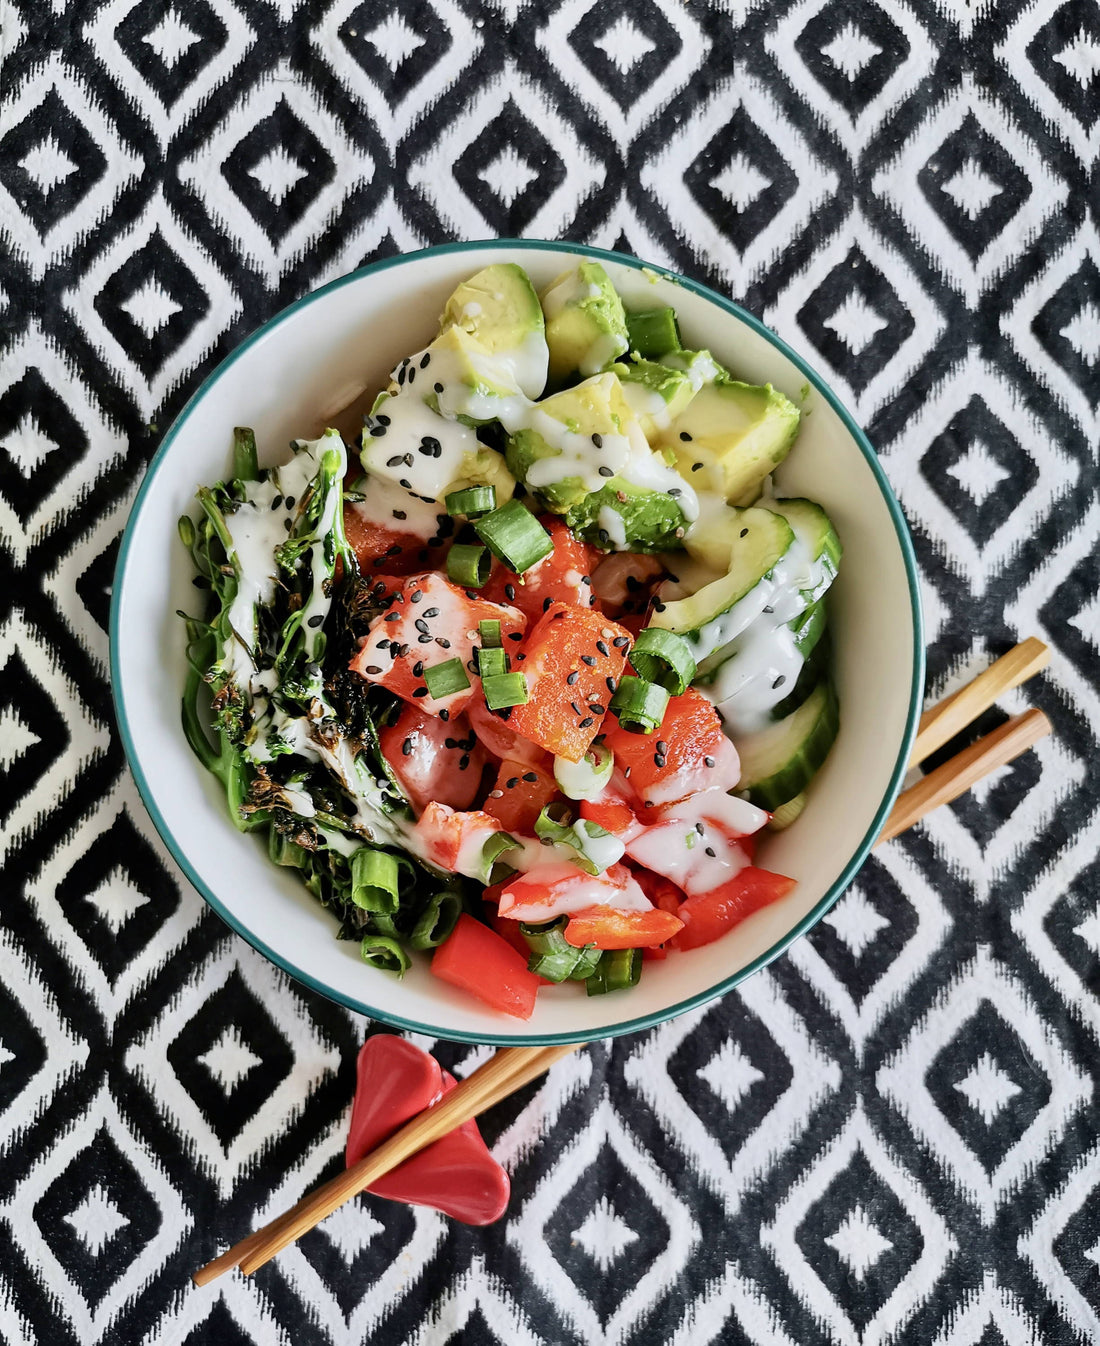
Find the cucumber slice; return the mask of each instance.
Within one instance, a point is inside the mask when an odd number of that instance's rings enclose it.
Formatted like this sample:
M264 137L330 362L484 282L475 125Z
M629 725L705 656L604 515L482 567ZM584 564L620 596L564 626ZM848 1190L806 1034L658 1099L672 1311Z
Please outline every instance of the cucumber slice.
M789 624L795 638L796 647L804 659L808 659L818 644L826 628L826 608L823 600L818 600L807 608Z
M735 742L741 760L742 776L737 789L752 802L763 809L775 810L802 792L825 760L838 732L839 713L836 695L830 680L822 680L801 706L785 719L756 733L743 736Z
M775 832L784 830L792 824L801 815L808 801L807 793L802 792L775 810L766 825L769 830Z
M811 564L811 583L802 593L808 604L816 603L830 586L838 571L843 549L838 535L827 514L818 504L803 498L767 500L767 507L787 519Z
M749 508L738 511L738 527L728 573L687 598L665 604L663 610L654 613L650 623L685 636L696 648L697 662L735 638L766 605L775 587L774 582L764 583L791 546L795 536L786 519L770 510Z
M778 721L786 718L799 708L806 701L816 688L819 682L827 676L830 655L828 639L823 639L816 644L809 658L805 662L790 694L776 705L771 712L772 719Z

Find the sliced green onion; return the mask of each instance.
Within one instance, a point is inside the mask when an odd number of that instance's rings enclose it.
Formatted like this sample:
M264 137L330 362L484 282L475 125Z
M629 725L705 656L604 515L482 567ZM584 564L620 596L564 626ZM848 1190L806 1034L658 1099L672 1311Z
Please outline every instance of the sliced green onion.
M600 951L590 946L575 948L564 939L564 931L569 918L564 915L550 924L531 925L521 922L520 930L531 950L528 969L549 981L560 982L568 979L585 980L599 963Z
M771 818L766 825L770 831L781 831L791 825L802 813L808 801L807 793L802 792L774 810Z
M647 627L640 632L630 653L630 663L642 679L666 688L672 695L681 695L691 683L696 673L696 663L689 645L683 636L663 628Z
M361 940L360 950L363 960L375 967L402 976L411 965L411 959L395 938L383 935L369 934Z
M452 932L462 911L462 899L460 894L452 889L444 888L433 896L416 922L407 942L415 950L425 950L434 948L443 943Z
M481 862L481 875L487 883L493 875L494 868L500 856L507 852L517 848L519 844L514 837L505 832L495 832L483 843Z
M253 430L247 427L235 427L233 432L234 478L241 481L252 481L258 479L259 474L256 442Z
M181 541L185 547L190 548L194 545L196 534L195 526L193 521L188 515L181 515L177 522L177 530Z
M404 937L398 927L394 915L387 913L372 913L370 919L376 933L389 939L399 941Z
M477 653L478 672L482 678L498 676L505 674L509 671L510 662L507 654L502 648L496 647L480 648Z
M467 588L482 588L490 576L492 559L486 547L466 544L454 544L448 553L446 566L448 577L455 583Z
M441 699L468 688L470 684L466 670L461 659L456 657L425 669L423 675L429 694L434 699Z
M638 949L604 951L595 970L586 980L587 995L591 996L633 987L639 982L642 968L642 951Z
M610 702L610 708L618 717L621 727L626 731L647 734L660 727L671 695L667 689L659 685L627 674L621 679L617 690Z
M496 509L496 494L495 487L491 485L482 485L448 493L445 497L445 504L448 514L454 516L463 515L472 518Z
M355 905L369 912L386 914L393 913L398 908L398 866L396 857L389 853L365 846L354 852L351 858L351 897Z
M509 672L482 679L482 687L488 707L494 710L525 704L528 700L528 690L525 674L518 672Z
M593 800L600 794L610 779L614 768L614 756L611 750L602 744L593 744L580 762L571 762L561 757L554 757L554 776L563 793L571 800Z
M308 862L308 851L272 826L268 835L268 850L270 859L277 865L288 867L302 868Z
M588 874L596 876L621 859L625 848L621 840L591 820L581 819L574 820L567 806L559 801L548 804L541 811L534 825L535 835L543 842L564 845L572 851L572 862ZM602 839L611 837L609 844L601 845Z
M518 574L522 574L552 552L554 548L549 534L519 500L514 499L474 522L473 527L491 552Z
M500 620L480 620L478 626L478 630L482 648L484 649L504 646Z

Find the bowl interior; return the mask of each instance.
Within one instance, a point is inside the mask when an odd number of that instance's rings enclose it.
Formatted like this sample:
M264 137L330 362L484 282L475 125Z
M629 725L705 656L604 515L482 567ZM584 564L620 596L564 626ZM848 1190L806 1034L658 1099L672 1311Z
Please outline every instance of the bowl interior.
M316 435L329 423L354 433L363 407L401 356L431 340L443 302L456 283L490 261L519 261L540 288L587 248L464 244L393 260L336 282L284 313L236 351L205 384L168 433L142 488L120 554L112 617L112 668L117 710L132 767L154 821L192 882L241 934L294 976L356 1010L437 1036L485 1042L533 1042L598 1037L644 1026L709 998L774 955L827 908L861 862L896 791L916 716L923 679L923 649L911 556L900 515L877 469L816 377L761 328L699 288L599 253L628 306L675 305L687 344L706 347L747 382L772 383L805 407L802 434L778 477L781 491L819 500L833 518L845 547L845 561L829 598L842 722L838 741L813 787L809 805L793 827L762 842L759 863L799 879L790 897L752 917L715 945L647 965L641 984L629 993L588 999L575 985L544 989L533 1019L523 1024L481 1007L432 977L423 959L400 982L361 963L356 944L334 939L335 924L289 873L271 865L261 844L232 827L216 781L192 757L179 726L179 701L184 665L184 632L175 610L197 610L188 560L176 537L176 518L192 509L196 486L228 473L232 426L253 425L264 464L279 460L292 438Z

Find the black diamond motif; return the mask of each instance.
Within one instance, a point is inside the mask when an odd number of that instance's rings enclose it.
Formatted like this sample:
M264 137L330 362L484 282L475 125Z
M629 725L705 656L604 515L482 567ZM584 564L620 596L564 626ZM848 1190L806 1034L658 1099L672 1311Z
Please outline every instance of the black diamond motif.
M682 40L659 8L649 0L613 0L589 8L567 39L582 62L606 92L625 110L634 104L682 50ZM599 44L623 20L651 46L624 68Z
M367 1244L348 1261L343 1250L328 1237L324 1224L299 1242L299 1247L339 1306L345 1318L349 1318L362 1299L374 1289L383 1273L393 1262L394 1250L407 1247L415 1229L415 1220L411 1206L366 1195L360 1199L364 1204L363 1215L383 1226L383 1232L375 1233Z
M0 716L14 718L39 739L10 761L0 760L0 818L6 821L17 805L43 776L67 745L70 737L68 729L52 700L28 669L19 650L15 650L0 671Z
M996 1324L990 1321L986 1326L976 1345L977 1346L1007 1346L1003 1336Z
M954 1128L989 1173L993 1171L1030 1125L1051 1094L1051 1083L1017 1033L988 1001L984 1001L934 1059L924 1081L945 1120ZM1018 1089L988 1120L957 1087L985 1057Z
M1033 321L1032 328L1037 338L1052 357L1071 377L1094 408L1100 403L1100 349L1098 345L1097 328L1100 323L1100 272L1090 257L1086 255L1076 273L1065 281L1040 310ZM1073 326L1081 321L1083 329L1075 345Z
M719 1004L707 1016L705 1029L687 1036L668 1062L668 1074L683 1096L692 1098L694 1111L729 1159L734 1157L789 1087L793 1077L790 1064L760 1019L743 1006L738 1006L736 1014L725 1013ZM737 1051L746 1063L763 1077L753 1081L731 1107L716 1090L710 1068L715 1057L715 1043L729 1043L723 1050L727 1052Z
M1087 1302L1096 1305L1097 1262L1088 1254L1096 1247L1098 1233L1096 1215L1100 1194L1094 1184L1090 1192L1083 1183L1078 1182L1075 1187L1076 1210L1053 1243L1054 1257Z
M565 172L560 156L536 127L524 116L511 97L498 114L460 155L453 168L454 176L463 190L476 205L491 227L504 235L517 235L523 232L538 210L564 180ZM502 196L481 175L509 149L537 175L513 195L510 191Z
M1091 681L1095 677L1097 656L1097 633L1094 628L1090 632L1092 640L1075 624L1100 591L1100 557L1095 552L1085 556L1062 581L1040 611L1045 630L1058 633L1059 654L1071 660L1086 679ZM1089 624L1087 618L1083 624L1088 631Z
M1081 870L1068 887L1051 906L1043 920L1044 931L1070 967L1080 978L1083 985L1093 996L1100 995L1100 963L1094 943L1100 935L1100 927L1089 942L1078 930L1089 918L1096 918L1100 905L1100 855Z
M106 165L106 158L88 131L70 112L55 89L51 88L24 120L0 139L0 180L41 235L76 207L103 175ZM39 147L55 147L74 165L74 171L53 183L42 184L22 164Z
M870 861L874 868L873 881L860 884L851 892L863 900L887 923L864 929L868 942L855 949L837 932L827 916L815 926L809 937L816 950L848 991L856 1005L860 1005L901 954L918 928L918 916L913 905L882 866ZM842 896L839 906L850 899Z
M909 42L899 27L873 0L852 0L844 5L822 7L801 32L795 42L796 49L811 72L831 96L855 119L879 94L910 53ZM836 59L831 45L850 28L878 49L858 70L846 71L844 62Z
M45 1044L17 999L4 984L0 981L0 1115L4 1114L14 1100L41 1069L46 1059Z
M131 254L106 282L94 300L94 306L107 328L146 377L152 377L181 345L208 310L210 300L189 269L157 231L142 248ZM150 333L123 307L147 286L158 288L179 308Z
M479 1306L475 1306L469 1315L464 1325L441 1342L441 1346L498 1346L502 1339L490 1328Z
M365 0L340 25L339 36L349 52L389 104L398 105L426 74L441 62L453 43L449 30L432 7L418 0L390 0L389 4ZM413 36L386 53L386 34L391 32L400 37L402 28Z
M303 216L321 191L333 180L336 170L333 158L312 130L302 122L283 98L266 118L255 124L229 155L222 166L223 175L253 217L276 246ZM271 153L283 156L303 174L277 199L270 194L253 173Z
M712 138L684 173L685 185L707 215L742 253L772 221L798 187L798 176L787 163L776 145L754 122L740 105L730 119ZM745 163L767 182L756 195L748 191L740 197L735 187L718 187L715 181L729 170L735 159L743 172Z
M1092 0L1070 0L1056 9L1049 21L1038 31L1027 49L1027 54L1038 73L1065 108L1089 130L1100 116L1100 71L1086 63L1073 61L1073 47L1079 36L1095 45L1100 45L1100 14Z
M669 1230L664 1214L658 1209L609 1143L603 1144L593 1163L577 1176L545 1228L544 1235L552 1256L576 1285L584 1287L583 1292L604 1325L622 1304L622 1286L636 1285L667 1245ZM619 1220L637 1236L624 1246L612 1263L614 1275L595 1274L604 1270L574 1237L599 1199L604 1197Z
M33 1217L49 1247L93 1310L107 1294L115 1282L154 1237L162 1224L160 1210L128 1158L123 1154L104 1126L53 1182L34 1207ZM87 1244L69 1218L91 1194L93 1204L99 1204L100 1193L125 1221L104 1240Z
M96 838L58 885L57 899L69 921L113 985L121 973L156 934L179 905L179 892L150 846L123 809L110 827ZM147 899L116 930L89 897L104 883L128 883Z
M965 794L951 804L952 810L983 849L1007 821L1018 806L1039 784L1042 774L1042 765L1036 752L1024 754L1011 763L996 782L981 795L981 801L972 793ZM992 716L965 736L970 742L1008 718L1000 714L995 721Z
M999 142L981 127L972 113L967 113L961 125L948 137L918 174L920 188L949 231L973 260L977 259L1004 228L1031 194L1031 185L1027 175ZM957 174L978 171L996 191L980 209L975 201L972 215L965 197L957 200L953 190Z
M182 1342L181 1346L256 1346L252 1334L244 1331L234 1319L224 1300L219 1299L214 1305L206 1319L201 1323L196 1325Z
M813 343L857 392L861 392L890 361L914 330L914 319L888 278L865 257L859 248L854 249L826 276L799 311L798 321ZM855 296L863 305L885 322L885 326L877 329L869 342L856 351L828 324L851 296Z
M104 631L108 631L110 606L114 571L120 539L115 537L108 545L89 565L75 583L76 592L95 621Z
M24 523L54 488L66 468L89 450L87 436L62 397L42 376L38 369L30 368L0 396L0 448L0 492ZM37 462L20 463L11 449L16 436L28 433L39 435L51 445Z
M157 92L169 108L193 81L198 72L219 54L227 40L227 28L205 0L189 0L185 6L175 6L162 0L141 0L126 16L114 33L119 45L142 76ZM180 40L178 47L163 44L170 41L178 23ZM163 22L165 26L163 34L159 31Z
M967 536L983 546L1008 519L1022 498L1038 479L1038 468L1011 431L987 406L983 398L978 393L959 411L931 444L920 461L928 484L958 520ZM977 444L1005 475L992 472L986 494L980 486L976 499L952 470L967 456Z
M856 1327L861 1332L913 1267L923 1250L923 1236L904 1207L871 1166L862 1151L858 1151L813 1204L796 1231L796 1239L810 1265ZM860 1214L889 1245L871 1265L852 1267L831 1243L850 1215L859 1220Z
M246 985L238 969L234 969L223 985L202 1006L167 1049L168 1061L223 1145L228 1146L293 1069L294 1052L262 1004ZM199 1058L220 1040L227 1029L235 1029L245 1047L262 1062L226 1088Z

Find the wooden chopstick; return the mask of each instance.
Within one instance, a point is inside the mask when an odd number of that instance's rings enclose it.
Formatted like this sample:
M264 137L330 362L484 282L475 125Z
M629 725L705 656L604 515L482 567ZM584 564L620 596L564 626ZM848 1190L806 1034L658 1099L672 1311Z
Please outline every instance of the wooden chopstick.
M503 1048L436 1104L413 1119L371 1153L300 1200L295 1206L197 1271L191 1279L200 1287L237 1266L248 1276L347 1201L415 1153L518 1090L584 1044L566 1042L549 1048ZM876 845L908 829L937 807L956 798L998 767L1005 765L1052 730L1044 713L1033 709L1015 717L967 747L899 796ZM1047 664L1050 650L1042 642L1029 637L966 686L923 714L910 763L922 761L989 708L1001 692L1021 684Z
M1029 637L1002 656L969 683L922 714L909 763L911 767L920 763L948 742L994 704L1004 692L1022 684L1046 666L1050 658L1049 647L1034 637Z

